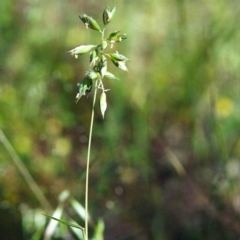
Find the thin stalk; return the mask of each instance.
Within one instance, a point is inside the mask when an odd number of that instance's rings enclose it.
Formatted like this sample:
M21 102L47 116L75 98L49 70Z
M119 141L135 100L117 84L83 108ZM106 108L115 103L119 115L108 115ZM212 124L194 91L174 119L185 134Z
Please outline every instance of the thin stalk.
M98 80L96 80L95 83L94 93L92 109L90 126L88 144L87 161L86 172L86 176L85 193L85 240L88 240L88 198L89 180L89 171L90 159L91 149L92 135L93 127L94 115L94 111L96 99L98 84Z
M5 135L1 129L0 130L0 140L11 157L14 163L25 180L36 197L43 208L47 210L52 210L52 208L48 201L42 192L40 188L34 180L32 176L29 172L25 165L23 163L15 150Z

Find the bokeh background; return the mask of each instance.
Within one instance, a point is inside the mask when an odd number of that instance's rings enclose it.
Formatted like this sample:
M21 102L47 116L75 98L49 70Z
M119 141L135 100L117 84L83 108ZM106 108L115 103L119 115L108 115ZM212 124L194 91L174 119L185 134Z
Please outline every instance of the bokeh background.
M239 27L240 5L238 0L152 0L74 1L60 0L56 1L42 0L1 0L0 8L0 156L0 239L41 239L48 221L40 212L51 213L59 204L59 195L65 190L80 203L84 205L84 189L87 146L92 100L92 94L75 104L76 85L83 77L88 67L88 55L74 59L67 51L81 44L99 44L99 32L86 29L77 16L81 13L86 13L101 23L102 13L106 6L117 6L116 15L108 27L108 31L120 30L127 33L129 38L116 46L119 52L131 59L128 64L129 74L111 66L111 72L121 79L117 81L105 81L105 86L112 89L108 93L108 108L103 121L100 110L96 107L90 173L90 209L92 234L99 218L105 223L104 239L173 240L223 239L232 240L240 238L240 86L240 36ZM58 228L51 239L77 239L71 230ZM66 199L62 218L68 220L69 216L81 224ZM34 190L36 186L29 186L32 182L31 178L25 181L27 175L21 164L25 166L41 191L39 195Z

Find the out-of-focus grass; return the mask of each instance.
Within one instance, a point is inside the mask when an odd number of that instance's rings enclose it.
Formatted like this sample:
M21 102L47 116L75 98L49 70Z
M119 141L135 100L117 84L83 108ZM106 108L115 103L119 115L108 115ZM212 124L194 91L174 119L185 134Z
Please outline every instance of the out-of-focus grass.
M105 120L97 113L93 145L93 154L91 170L90 208L93 216L104 218L106 230L106 239L114 239L140 232L136 237L144 239L189 239L233 239L240 235L237 225L239 220L239 184L240 158L239 127L240 114L238 106L240 89L239 78L239 40L238 21L239 5L237 1L190 1L184 0L156 1L114 1L110 4L118 6L112 30L124 29L129 38L119 46L121 52L130 58L129 74L115 73L122 80L114 82L109 81L108 109ZM90 118L91 97L83 99L76 105L74 101L76 83L80 81L85 73L87 56L77 60L70 57L66 51L80 44L88 42L96 43L94 35L88 32L78 18L78 14L84 12L101 21L100 12L110 3L93 1L83 2L15 1L0 2L0 27L1 31L0 50L0 97L0 126L3 130L51 203L56 204L56 196L66 188L81 202L84 198L84 183L87 136ZM38 207L38 203L12 163L9 156L1 145L0 149L1 189L1 198L13 208L17 208L21 202L33 208ZM187 173L183 177L179 177L165 150L169 148Z

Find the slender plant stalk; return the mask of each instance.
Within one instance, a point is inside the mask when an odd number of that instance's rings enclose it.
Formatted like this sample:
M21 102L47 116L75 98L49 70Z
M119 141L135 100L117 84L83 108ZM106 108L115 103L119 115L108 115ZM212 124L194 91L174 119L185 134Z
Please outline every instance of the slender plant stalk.
M25 180L36 197L43 208L47 210L51 210L52 208L48 201L37 184L34 180L33 178L26 167L23 163L13 147L1 129L0 130L0 140L11 157L14 163Z
M92 133L93 129L94 113L95 113L94 111L96 100L97 91L98 85L98 81L95 81L95 87L93 101L91 117L90 127L89 134L88 147L87 158L86 175L85 195L85 240L88 240L88 198L89 180L89 171L90 159L91 149Z
M83 22L87 29L91 29L97 31L101 34L101 40L100 44L96 45L91 44L85 45L81 45L69 51L71 55L73 55L76 59L80 55L90 52L90 59L89 69L86 74L82 81L77 84L76 104L82 96L86 96L92 90L93 86L93 82L95 82L94 87L94 94L92 108L90 127L89 134L87 155L86 172L85 197L85 227L84 231L85 235L83 239L88 240L88 221L89 217L88 212L88 202L89 180L89 171L91 148L92 137L95 108L96 98L98 89L102 92L99 98L100 108L103 119L107 108L107 99L106 92L110 89L104 89L103 78L107 78L113 80L119 79L113 74L108 71L108 59L117 67L124 71L128 71L125 63L130 60L123 55L117 52L105 52L109 43L110 45L111 49L116 42L121 42L127 38L126 34L119 31L111 32L107 38L104 37L105 28L109 23L113 17L117 7L112 8L108 7L104 11L102 16L104 26L103 26L102 30L96 20L85 14L80 15L79 18Z

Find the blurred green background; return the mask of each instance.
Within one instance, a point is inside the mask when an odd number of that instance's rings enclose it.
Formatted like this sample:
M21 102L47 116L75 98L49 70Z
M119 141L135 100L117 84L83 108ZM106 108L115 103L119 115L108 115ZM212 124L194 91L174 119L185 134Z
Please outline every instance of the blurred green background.
M107 28L112 31L119 30L127 33L128 39L117 45L118 51L132 60L128 64L129 74L113 67L111 71L121 80L104 82L112 90L108 92L108 107L104 121L97 107L94 129L90 173L90 213L93 220L92 226L101 218L105 224L104 239L173 240L239 239L240 235L240 98L240 34L239 29L240 3L235 0L151 0L76 1L22 0L1 0L0 5L0 130L0 229L0 239L40 239L48 221L38 212L46 212L49 203L54 210L58 205L59 194L66 189L79 203L84 204L84 189L87 146L92 100L92 94L75 105L76 85L83 77L88 67L88 55L74 59L67 51L81 44L99 44L99 32L86 29L77 16L81 13L86 13L101 23L102 13L106 6L117 7L116 15ZM19 158L26 167L46 198L48 203L38 199L22 176L20 169L14 162L14 158ZM51 239L76 239L73 233L65 228L65 231L58 231ZM67 202L64 211L78 221ZM12 152L8 147L8 141L13 147Z

